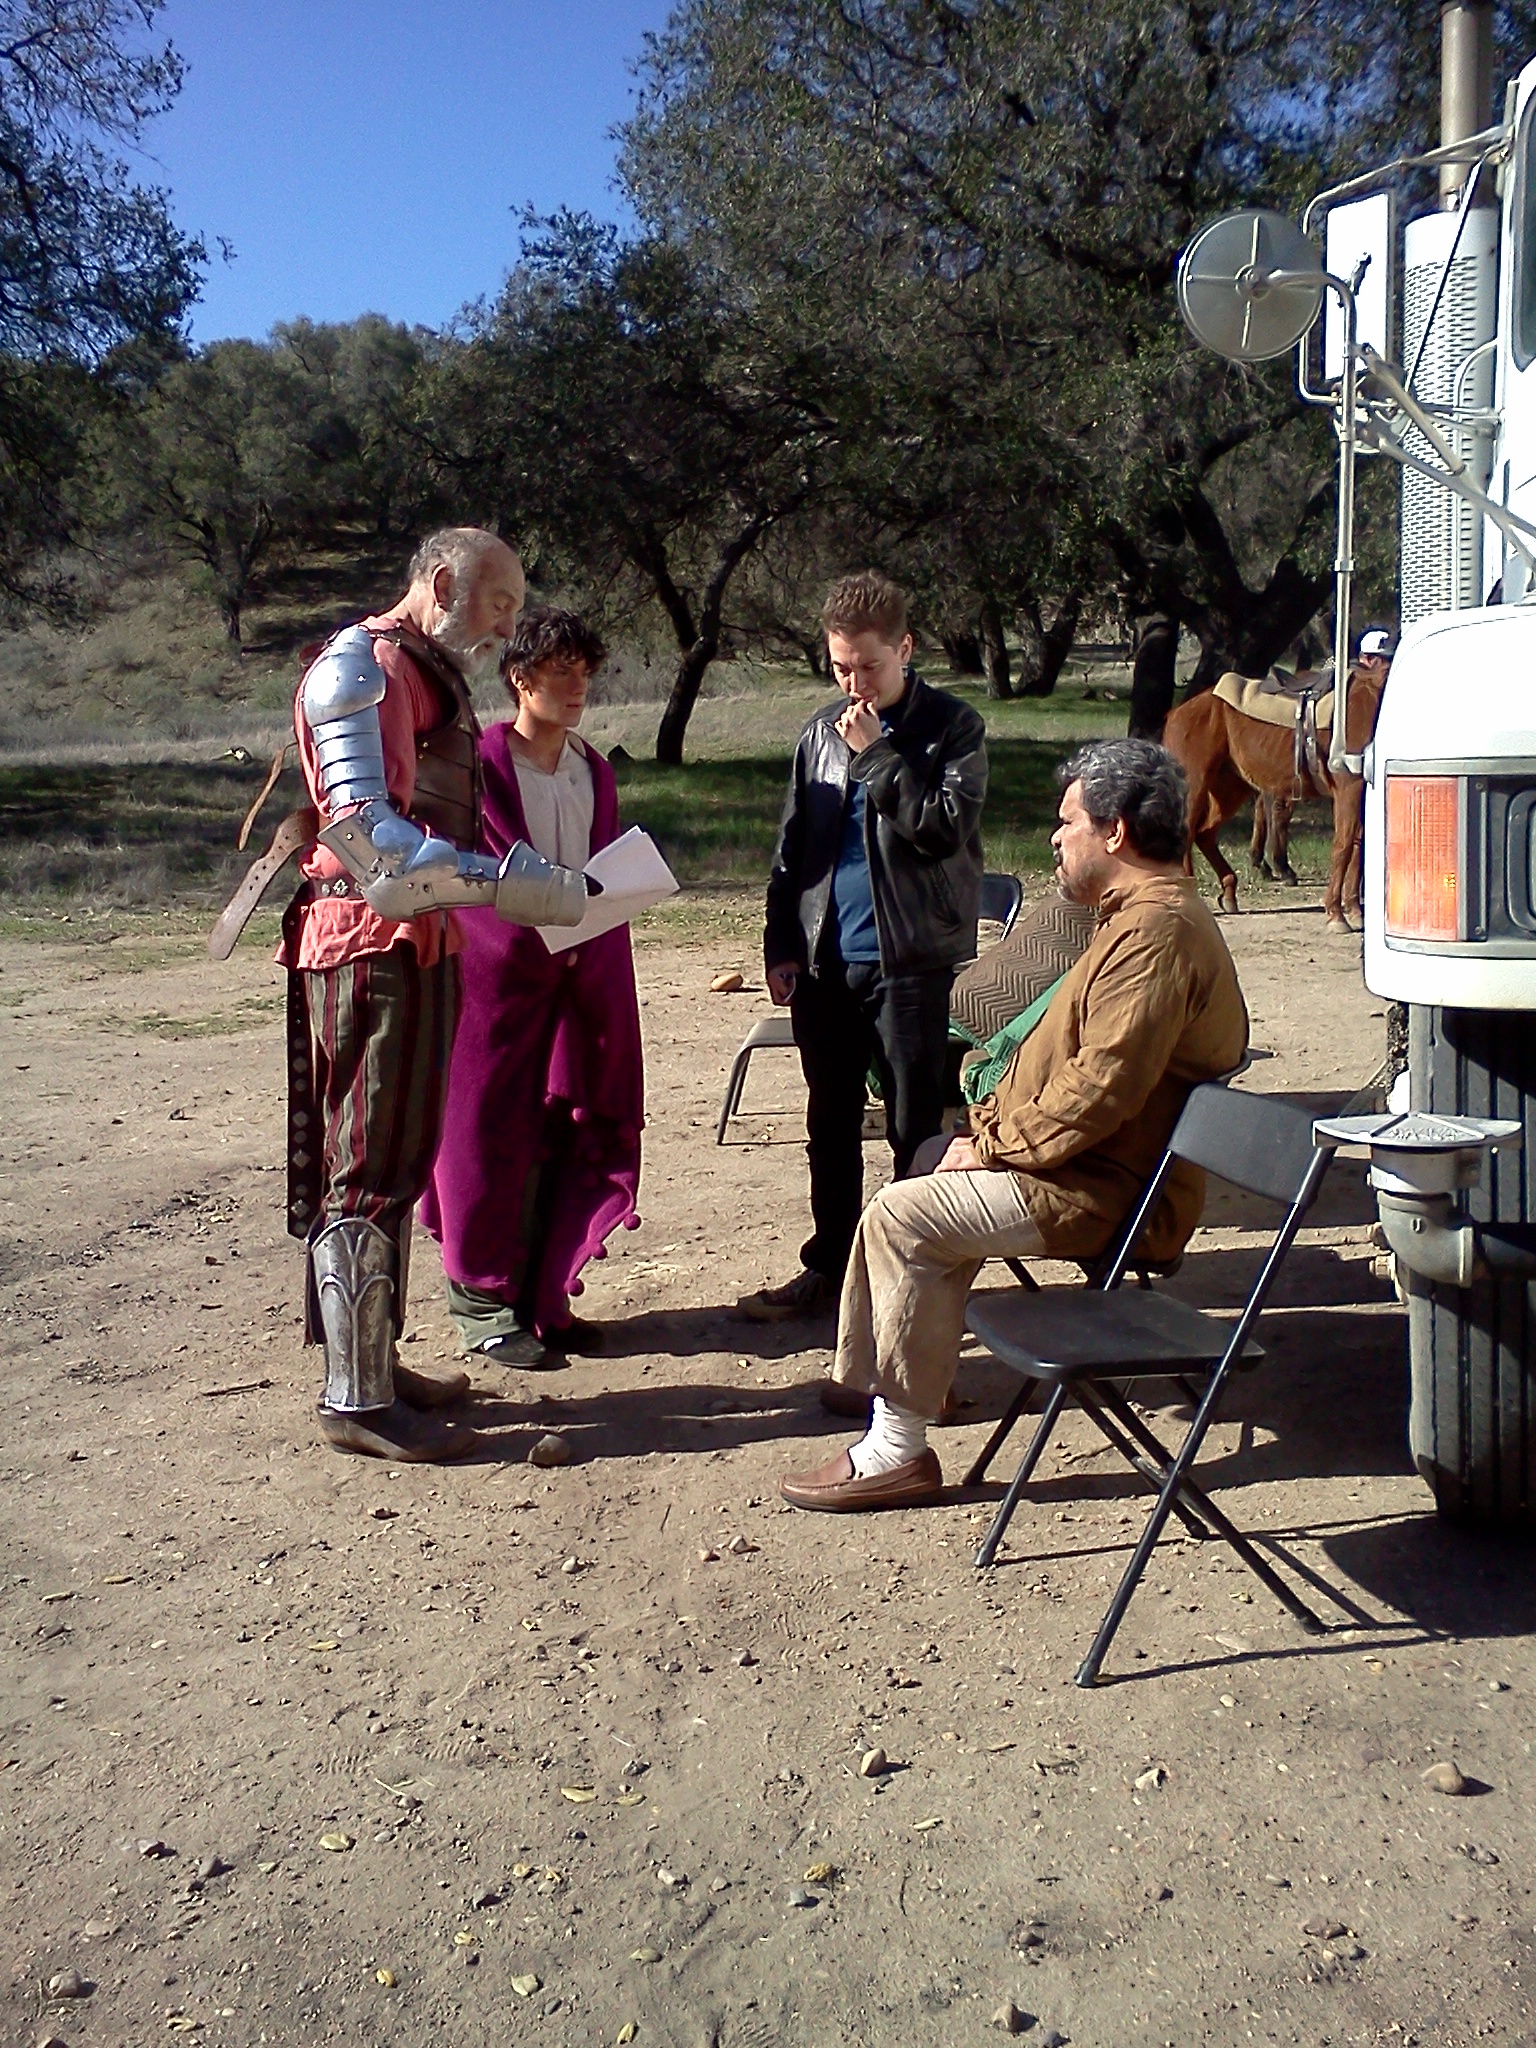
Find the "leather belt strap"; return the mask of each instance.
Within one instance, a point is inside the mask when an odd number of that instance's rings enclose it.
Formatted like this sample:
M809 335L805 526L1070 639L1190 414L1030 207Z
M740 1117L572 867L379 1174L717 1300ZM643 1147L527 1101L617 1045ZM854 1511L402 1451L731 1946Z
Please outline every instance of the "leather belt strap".
M293 855L301 851L315 839L319 824L318 812L310 806L290 812L278 826L265 852L256 859L215 923L208 941L210 957L221 961L228 958L268 884Z

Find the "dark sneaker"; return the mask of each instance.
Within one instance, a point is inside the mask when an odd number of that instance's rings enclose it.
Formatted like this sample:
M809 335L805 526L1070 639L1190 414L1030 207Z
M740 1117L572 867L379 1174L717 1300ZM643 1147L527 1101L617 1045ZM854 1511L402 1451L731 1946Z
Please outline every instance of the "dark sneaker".
M566 1363L564 1357L552 1351L532 1331L519 1330L489 1338L476 1347L478 1355L495 1364L529 1370L560 1370Z
M808 1318L836 1312L840 1294L839 1285L826 1276L810 1269L803 1269L794 1279L777 1288L767 1288L740 1298L736 1305L736 1312L755 1322L770 1323L799 1318Z

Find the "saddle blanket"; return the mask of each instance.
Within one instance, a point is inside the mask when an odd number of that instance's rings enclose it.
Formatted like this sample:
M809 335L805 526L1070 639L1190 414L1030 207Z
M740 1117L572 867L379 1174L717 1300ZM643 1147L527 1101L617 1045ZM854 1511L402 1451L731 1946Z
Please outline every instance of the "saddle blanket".
M1258 679L1247 678L1233 671L1221 676L1214 688L1215 696L1244 715L1294 732L1300 707L1304 700L1306 676L1282 683L1274 674ZM1315 698L1315 722L1319 733L1331 731L1334 696L1330 688Z

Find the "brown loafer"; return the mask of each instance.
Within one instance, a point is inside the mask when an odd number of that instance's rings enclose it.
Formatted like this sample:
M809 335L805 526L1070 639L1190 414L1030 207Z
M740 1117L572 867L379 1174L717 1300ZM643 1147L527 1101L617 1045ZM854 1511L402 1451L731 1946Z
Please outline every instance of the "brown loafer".
M822 1512L847 1513L932 1504L942 1493L942 1472L934 1451L927 1449L917 1458L887 1472L860 1479L855 1475L846 1449L825 1465L807 1474L787 1476L780 1484L781 1497L796 1507Z
M466 1372L459 1369L443 1375L427 1373L405 1365L397 1359L393 1367L393 1385L397 1398L416 1410L429 1410L450 1405L467 1394L470 1382Z
M829 1377L817 1383L819 1404L829 1413L858 1420L868 1420L872 1397ZM940 1424L953 1422L959 1413L959 1404L952 1390L946 1395L939 1419Z
M326 1441L338 1451L402 1462L444 1463L460 1458L477 1448L481 1440L474 1430L453 1421L420 1415L398 1398L386 1409L342 1413L317 1405L317 1418Z

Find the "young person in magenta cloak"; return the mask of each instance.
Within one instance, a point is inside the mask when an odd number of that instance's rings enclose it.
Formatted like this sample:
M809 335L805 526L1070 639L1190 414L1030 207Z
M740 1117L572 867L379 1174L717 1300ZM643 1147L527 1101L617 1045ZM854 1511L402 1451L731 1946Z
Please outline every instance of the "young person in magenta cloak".
M443 1136L420 1215L441 1245L450 1311L465 1349L517 1367L558 1365L563 1351L600 1349L597 1327L572 1319L570 1297L581 1292L580 1273L618 1226L635 1227L643 1101L641 1039L628 926L552 955L537 931L470 911L462 915L462 1013L450 1070ZM615 778L604 757L577 736L591 679L606 653L598 637L571 612L534 606L523 614L501 664L516 716L486 729L481 742L486 850L500 856L519 838L576 870L620 834Z

